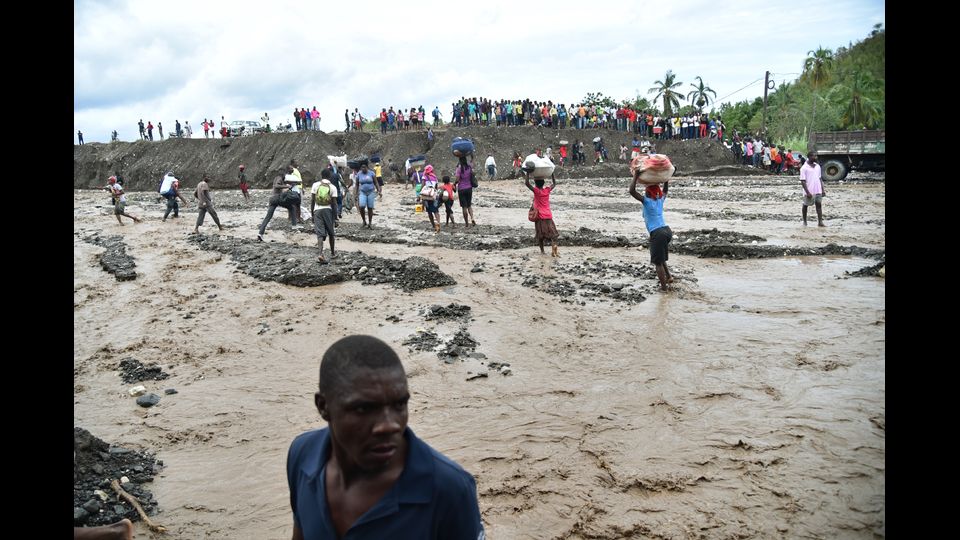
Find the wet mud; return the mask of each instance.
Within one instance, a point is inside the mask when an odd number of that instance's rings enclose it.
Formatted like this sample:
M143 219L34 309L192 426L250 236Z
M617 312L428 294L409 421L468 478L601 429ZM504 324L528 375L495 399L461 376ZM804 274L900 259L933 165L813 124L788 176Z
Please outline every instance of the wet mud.
M531 195L519 181L484 182L474 195L477 226L464 230L459 206L453 207L459 225L434 234L424 213L414 213L409 187L387 183L372 230L360 229L356 212L343 215L336 244L349 261L336 278L321 277L315 236L276 217L263 244L255 241L269 194L256 190L250 206L234 191L213 191L225 231L193 237L191 218L161 222L163 206L131 192L128 207L146 222L119 228L99 192L75 192L75 231L121 236L137 263L137 281L105 279L97 257L102 249L74 236L74 423L120 446L154 451L166 466L150 485L171 539L290 538L292 531L284 462L290 441L304 431L324 426L313 402L321 353L337 338L356 333L375 334L395 348L405 367L411 392L409 426L431 445L476 477L481 516L489 538L611 539L628 538L881 538L885 536L885 280L851 275L885 260L885 184L873 181L830 184L823 208L827 227L802 227L796 179L754 176L739 178L678 178L671 186L664 217L674 233L668 264L676 282L660 291L650 258L640 204L628 197L624 178L563 180L551 198L560 235L559 259L540 254L526 213ZM154 408L138 407L117 371L126 357L161 366L169 379L137 382L164 399ZM386 279L412 257L427 259L456 284L407 291ZM154 537L138 522L137 537Z

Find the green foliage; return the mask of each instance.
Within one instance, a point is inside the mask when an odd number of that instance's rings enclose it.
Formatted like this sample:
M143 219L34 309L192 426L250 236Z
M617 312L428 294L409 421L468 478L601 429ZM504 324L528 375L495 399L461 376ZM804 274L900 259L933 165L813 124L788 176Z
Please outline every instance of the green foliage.
M676 81L676 75L669 69L662 81L658 80L654 82L655 86L649 89L647 94L657 92L653 101L655 102L662 97L664 105L663 112L665 116L671 116L674 109L679 107L679 99L685 97L683 93L678 91L676 88L683 84L681 81Z
M703 108L703 107L710 104L712 101L709 94L712 94L714 100L716 97L716 92L712 89L705 85L701 77L697 75L696 79L700 82L697 84L690 83L690 86L694 88L687 96L687 98L691 104L695 104L700 112Z
M644 97L641 97L638 92L635 98L631 101L629 100L625 103L630 106L633 110L638 111L648 111L654 108L650 101Z
M581 102L588 106L593 105L597 105L605 107L616 107L617 103L613 98L606 96L601 92L594 93L592 92L588 92Z
M831 131L866 127L883 129L885 125L885 30L878 25L863 41L836 48L835 52L822 47L809 51L803 65L803 73L794 81L781 84L768 95L766 125L767 138L780 144L784 141L802 151L806 149L805 141L810 131ZM729 133L737 130L741 135L758 133L763 123L762 98L758 97L751 101L719 104L717 111L722 117Z
M882 100L881 102L882 84L868 72L856 72L844 83L838 84L832 88L827 97L831 103L841 110L841 128L846 129L858 129L865 128L874 129L879 126L883 119Z

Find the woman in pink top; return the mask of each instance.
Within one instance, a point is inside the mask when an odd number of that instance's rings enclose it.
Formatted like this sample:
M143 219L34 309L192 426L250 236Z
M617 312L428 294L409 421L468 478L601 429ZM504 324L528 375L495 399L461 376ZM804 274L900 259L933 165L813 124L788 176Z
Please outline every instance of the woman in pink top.
M535 179L536 187L530 185L529 171L527 172L525 182L526 187L532 191L534 195L533 207L537 210L537 217L535 221L535 239L538 243L542 254L545 254L544 247L544 240L548 239L551 241L553 257L559 257L557 240L559 235L552 217L552 213L549 200L550 195L556 184L555 176L551 174L552 185L544 188L545 180L540 178Z

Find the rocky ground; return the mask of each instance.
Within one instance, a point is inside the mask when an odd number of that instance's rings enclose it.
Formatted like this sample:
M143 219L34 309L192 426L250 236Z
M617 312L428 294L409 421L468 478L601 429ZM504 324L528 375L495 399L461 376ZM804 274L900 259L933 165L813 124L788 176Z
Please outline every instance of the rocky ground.
M91 434L83 428L74 427L74 526L93 526L111 524L125 518L135 522L140 521L140 516L129 502L119 497L111 487L111 480L119 481L123 490L136 497L147 514L152 516L157 511L158 503L145 485L151 482L162 468L164 462L156 460L152 453L109 444Z

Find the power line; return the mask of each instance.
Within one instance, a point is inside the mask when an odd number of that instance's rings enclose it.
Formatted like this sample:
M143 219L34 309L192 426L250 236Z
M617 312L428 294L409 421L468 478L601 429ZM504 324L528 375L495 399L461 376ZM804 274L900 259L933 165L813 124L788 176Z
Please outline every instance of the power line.
M733 95L763 80L763 78L759 78L740 89L720 98L713 100L716 102L720 102L724 99Z

